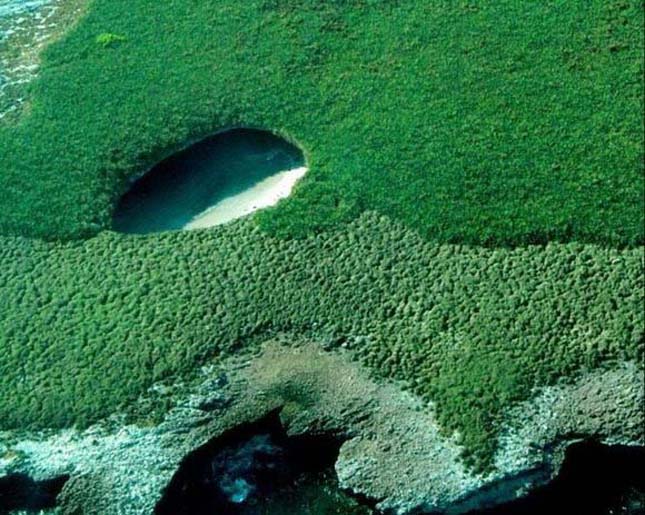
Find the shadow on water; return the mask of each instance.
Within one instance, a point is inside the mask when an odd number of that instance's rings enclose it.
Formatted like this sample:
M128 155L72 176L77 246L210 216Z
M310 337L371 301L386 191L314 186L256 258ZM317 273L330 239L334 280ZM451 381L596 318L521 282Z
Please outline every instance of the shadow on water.
M325 515L366 515L373 512L339 490L333 468L342 440L329 434L307 436L289 437L281 423L278 412L273 412L260 420L239 426L199 448L186 457L172 479L155 510L156 515L268 515L320 514Z
M215 513L223 515L366 515L375 513L374 503L349 496L340 490L333 468L342 440L329 435L289 437L281 424L278 413L274 412L259 421L238 426L196 450L186 457L172 479L156 508L156 515L203 515ZM592 441L570 445L559 476L548 485L537 489L524 498L488 509L473 511L467 515L556 515L560 514L609 515L645 515L645 447L605 446Z
M68 476L63 476L47 480L39 481L35 481L26 475L20 474L12 474L4 477L0 477L0 515L5 515L18 510L29 512L34 512L55 507L56 503L56 498L69 478Z
M546 486L536 489L524 498L489 509L473 511L467 515L555 515L559 514L604 515L645 515L645 447L609 446L592 441L572 444L567 450L565 459L557 477Z
M233 129L206 139L162 161L135 182L119 201L113 216L113 229L120 232L139 234L181 229L197 216L224 199L236 195L281 172L301 167L305 164L302 152L296 147L283 139L268 132L254 129Z

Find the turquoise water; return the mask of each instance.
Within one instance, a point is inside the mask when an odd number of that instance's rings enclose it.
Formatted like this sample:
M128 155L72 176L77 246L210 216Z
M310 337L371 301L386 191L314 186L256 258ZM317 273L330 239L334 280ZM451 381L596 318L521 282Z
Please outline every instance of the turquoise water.
M0 18L6 17L37 9L42 6L50 3L50 0L0 0Z

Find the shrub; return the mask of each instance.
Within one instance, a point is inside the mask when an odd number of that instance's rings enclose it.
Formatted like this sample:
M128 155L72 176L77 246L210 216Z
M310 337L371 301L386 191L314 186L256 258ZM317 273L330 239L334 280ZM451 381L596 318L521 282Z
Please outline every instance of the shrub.
M97 35L95 39L96 43L103 47L109 47L114 46L119 43L127 41L125 36L112 33L102 33Z

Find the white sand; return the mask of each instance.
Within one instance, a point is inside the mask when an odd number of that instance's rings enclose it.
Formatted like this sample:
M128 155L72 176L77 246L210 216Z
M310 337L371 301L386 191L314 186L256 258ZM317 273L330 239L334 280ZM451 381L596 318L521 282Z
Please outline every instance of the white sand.
M182 228L187 229L193 229L204 228L222 224L250 214L256 210L272 206L290 194L295 184L307 171L307 167L300 167L278 173L259 182L252 187L240 193L224 199L196 216Z

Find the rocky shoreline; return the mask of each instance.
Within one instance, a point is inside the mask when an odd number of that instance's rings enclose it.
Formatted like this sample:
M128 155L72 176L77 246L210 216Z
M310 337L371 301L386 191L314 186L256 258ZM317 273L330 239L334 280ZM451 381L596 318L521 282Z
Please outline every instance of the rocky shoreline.
M380 384L371 379L367 371L349 359L347 351L325 351L315 343L280 338L266 342L255 356L232 360L218 368L203 369L201 383L171 409L161 424L146 427L129 424L119 418L81 432L72 429L55 433L21 434L0 433L0 477L21 472L36 481L68 476L59 498L60 514L83 513L126 514L152 513L165 488L188 453L244 422L254 421L277 409L289 435L342 434L344 439L335 467L342 488L374 501L378 510L399 515L427 512L458 514L516 499L553 478L561 466L566 448L572 443L590 438L606 444L644 445L642 369L628 362L610 370L590 372L571 384L542 388L531 400L511 408L499 444L494 471L485 475L471 473L462 463L456 438L444 438L434 418L432 408L394 384ZM159 385L153 395L172 395L172 390Z

